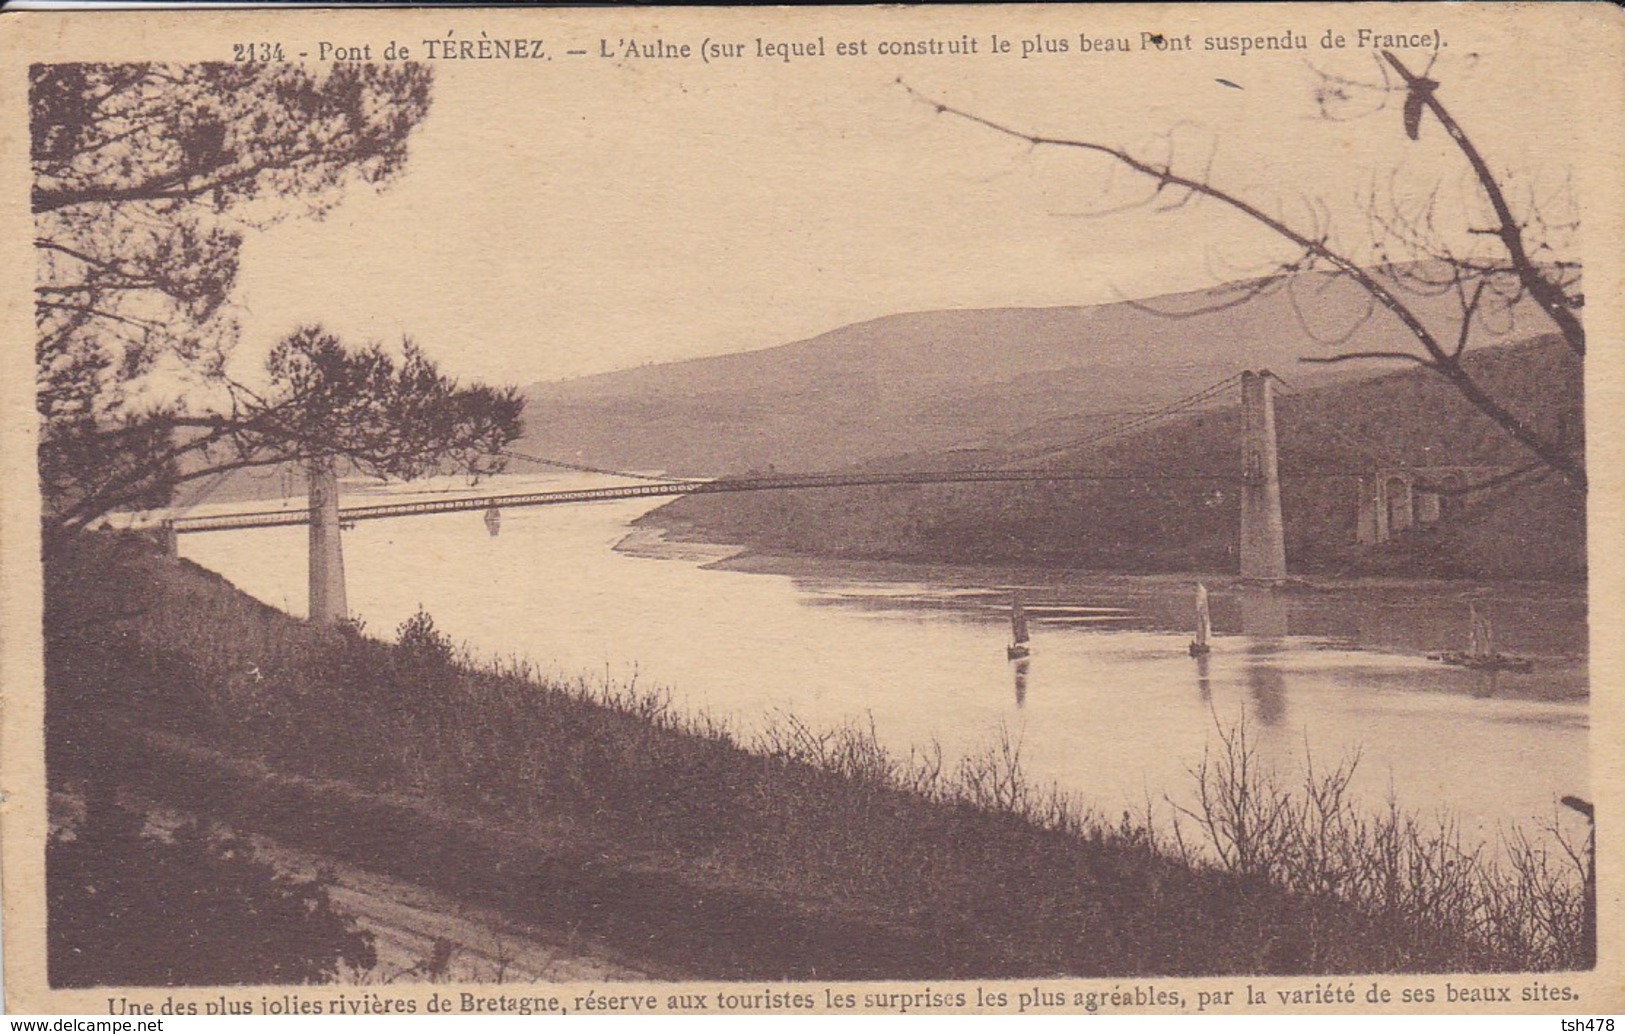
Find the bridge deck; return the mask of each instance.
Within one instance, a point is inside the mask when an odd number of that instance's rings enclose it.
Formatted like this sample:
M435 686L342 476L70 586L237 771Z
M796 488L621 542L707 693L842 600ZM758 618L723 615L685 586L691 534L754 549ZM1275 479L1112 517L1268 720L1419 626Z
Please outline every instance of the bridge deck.
M1109 473L1068 470L961 469L928 472L772 475L699 481L654 482L631 485L382 504L341 508L340 521L350 522L429 514L640 498L770 490L805 489L890 485L1056 481L1175 480L1228 483L1240 481L1240 477L1221 474L1162 474ZM177 534L308 524L308 511L300 510L248 512L177 519L172 524Z

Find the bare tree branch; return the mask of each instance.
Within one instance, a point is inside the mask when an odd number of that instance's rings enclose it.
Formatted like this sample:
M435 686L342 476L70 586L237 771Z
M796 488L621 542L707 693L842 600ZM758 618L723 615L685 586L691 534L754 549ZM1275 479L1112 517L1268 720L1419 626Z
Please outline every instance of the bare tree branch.
M1232 309L1279 290L1288 273L1282 272L1255 279L1243 285L1237 285L1232 297L1226 298L1211 304L1188 309L1176 310L1163 309L1119 294L1123 303L1136 310L1172 320L1183 320Z
M1465 351L1470 336L1472 323L1486 286L1486 280L1480 279L1475 284L1472 296L1463 305L1463 318L1460 325L1457 344L1450 354L1451 361L1457 361Z
M950 115L1037 148L1044 146L1081 151L1106 157L1156 182L1154 196L1172 187L1211 199L1261 225L1344 274L1399 321L1424 350L1425 356L1389 351L1361 352L1314 360L1323 363L1375 358L1400 359L1421 364L1447 379L1458 392L1520 444L1582 489L1587 484L1583 460L1558 443L1549 440L1490 395L1477 381L1409 306L1376 278L1374 274L1329 246L1325 234L1310 236L1250 202L1211 183L1174 172L1170 164L1152 164L1120 148L1098 142L1027 132L926 96L899 78L896 82L914 98L931 106L938 114ZM1443 110L1431 91L1427 91L1427 106L1437 113Z
M1384 50L1382 56L1404 80L1409 91L1407 104L1425 108L1433 114L1469 162L1499 221L1495 233L1501 239L1523 286L1559 328L1570 348L1578 355L1585 355L1584 330L1563 292L1541 273L1526 251L1521 226L1509 207L1499 182L1476 147L1437 97L1436 83L1422 75L1411 72L1392 52ZM1411 135L1414 140L1418 136L1414 130Z
M1376 350L1343 353L1327 357L1300 357L1298 361L1307 364L1329 365L1352 361L1369 360L1401 360L1411 362L1431 369L1435 366L1429 359L1409 352Z

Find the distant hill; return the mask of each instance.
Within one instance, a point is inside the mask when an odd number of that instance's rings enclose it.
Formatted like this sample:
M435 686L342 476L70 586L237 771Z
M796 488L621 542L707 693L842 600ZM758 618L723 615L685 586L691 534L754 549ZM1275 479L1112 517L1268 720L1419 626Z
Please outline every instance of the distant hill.
M933 311L893 315L836 329L811 339L750 352L646 367L529 387L524 453L618 469L660 469L683 474L834 468L902 453L1039 445L1076 436L1081 428L1116 423L1124 412L1157 406L1246 368L1269 367L1298 383L1373 374L1368 366L1309 369L1296 360L1344 349L1410 349L1415 343L1384 313L1369 314L1367 296L1343 279L1317 273L1297 275L1288 287L1236 307L1174 318L1157 313L1191 313L1214 304L1210 292L1086 307ZM1406 298L1449 341L1456 335L1452 298ZM1538 327L1538 315L1516 322Z
M1170 421L1103 446L1059 451L1042 464L1149 476L1121 481L878 487L687 497L642 519L683 536L828 557L1064 566L1107 570L1235 572L1240 503L1230 478L1240 467L1238 402ZM1476 494L1456 521L1374 548L1355 544L1356 475L1376 465L1520 465L1530 458L1438 375L1414 368L1378 378L1287 393L1277 406L1289 566L1298 571L1439 576L1578 578L1586 573L1585 496L1554 475ZM1482 351L1468 360L1473 376L1529 424L1549 434L1564 426L1577 435L1583 427L1582 364L1554 335ZM894 469L1034 465L1023 450L990 449L894 457L867 465ZM1157 480L1158 473L1180 473L1182 480Z

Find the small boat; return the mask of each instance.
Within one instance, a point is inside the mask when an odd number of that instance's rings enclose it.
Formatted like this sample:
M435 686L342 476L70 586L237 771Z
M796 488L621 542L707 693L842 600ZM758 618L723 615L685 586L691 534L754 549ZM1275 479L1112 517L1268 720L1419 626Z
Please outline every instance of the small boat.
M486 509L483 520L490 536L495 537L499 534L501 526L501 514L499 508L494 506Z
M1019 595L1013 597L1011 614L1012 634L1012 641L1007 647L1007 659L1014 660L1028 657L1030 653L1027 617Z
M1196 592L1196 629L1195 636L1188 646L1188 651L1191 657L1205 656L1212 651L1208 641L1212 633L1207 591L1203 583L1197 583Z
M1430 659L1473 670L1527 672L1533 670L1533 662L1526 658L1502 653L1496 650L1493 627L1488 617L1480 613L1475 604L1469 602L1469 646L1467 651L1450 651L1429 655Z

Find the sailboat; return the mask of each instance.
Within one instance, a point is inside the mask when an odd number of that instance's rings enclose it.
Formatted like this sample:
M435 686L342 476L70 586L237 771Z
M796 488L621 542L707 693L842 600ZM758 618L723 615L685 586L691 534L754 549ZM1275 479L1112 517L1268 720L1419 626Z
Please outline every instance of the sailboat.
M1495 656L1494 643L1494 631L1487 617L1479 613L1475 604L1469 602L1469 657L1476 659L1485 659Z
M1478 610L1477 605L1469 601L1469 642L1467 651L1452 651L1431 655L1431 659L1476 670L1529 672L1534 665L1529 659L1496 651L1494 630L1489 618Z
M484 522L490 536L495 537L499 534L501 526L501 513L498 507L493 506L487 509L484 515Z
M1199 582L1196 587L1196 626L1195 637L1190 643L1188 649L1190 656L1195 657L1207 655L1211 650L1208 641L1212 633L1207 591L1204 585Z
M1029 638L1027 618L1020 598L1017 594L1012 600L1011 618L1012 630L1012 641L1007 647L1007 659L1014 660L1028 657L1031 651L1028 645Z

